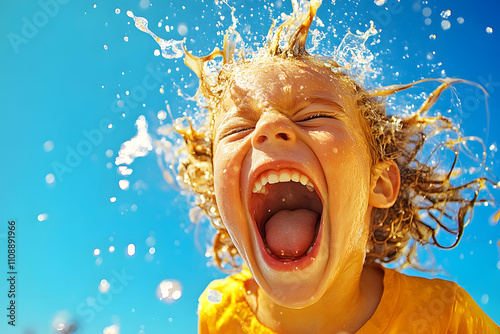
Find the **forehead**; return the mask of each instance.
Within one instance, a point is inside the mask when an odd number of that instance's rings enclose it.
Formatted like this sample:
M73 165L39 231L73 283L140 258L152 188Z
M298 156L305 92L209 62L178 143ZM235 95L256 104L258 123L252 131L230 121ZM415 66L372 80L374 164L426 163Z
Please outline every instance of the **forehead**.
M279 109L283 112L291 112L302 103L319 99L330 100L339 104L344 108L353 108L354 99L352 90L347 83L328 69L305 61L293 60L274 59L262 62L256 62L237 67L232 74L231 81L222 96L219 113L224 114L240 109L262 110L270 107Z

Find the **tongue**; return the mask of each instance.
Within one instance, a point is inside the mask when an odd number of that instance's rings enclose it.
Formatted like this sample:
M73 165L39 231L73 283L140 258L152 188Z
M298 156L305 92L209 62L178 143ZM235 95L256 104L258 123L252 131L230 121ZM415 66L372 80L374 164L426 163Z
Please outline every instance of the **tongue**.
M268 221L265 226L267 244L270 250L276 255L280 257L296 258L304 255L313 241L316 230L316 223L319 217L317 213L306 209L300 209L294 211L282 210L273 215Z

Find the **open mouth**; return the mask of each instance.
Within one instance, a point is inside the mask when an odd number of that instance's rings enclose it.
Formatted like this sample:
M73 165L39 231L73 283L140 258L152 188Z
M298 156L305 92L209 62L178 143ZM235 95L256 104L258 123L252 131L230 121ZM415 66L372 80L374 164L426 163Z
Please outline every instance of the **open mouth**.
M283 169L278 171L268 171L260 175L255 183L250 200L250 211L266 250L271 257L282 262L289 262L299 260L310 253L316 241L320 225L323 206L321 199L312 183L308 177L294 170Z

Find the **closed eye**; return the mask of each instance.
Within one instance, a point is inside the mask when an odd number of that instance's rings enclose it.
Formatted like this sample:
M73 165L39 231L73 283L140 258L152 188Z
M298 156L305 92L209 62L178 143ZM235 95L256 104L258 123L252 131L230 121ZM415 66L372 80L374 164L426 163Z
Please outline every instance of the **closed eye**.
M242 132L251 130L254 128L250 127L244 127L240 128L237 128L230 130L226 133L224 133L221 137L221 139L237 134Z
M333 115L331 114L317 113L315 114L309 115L309 116L303 119L298 120L295 122L304 122L306 121L315 119L320 118L330 118L334 119L337 118Z

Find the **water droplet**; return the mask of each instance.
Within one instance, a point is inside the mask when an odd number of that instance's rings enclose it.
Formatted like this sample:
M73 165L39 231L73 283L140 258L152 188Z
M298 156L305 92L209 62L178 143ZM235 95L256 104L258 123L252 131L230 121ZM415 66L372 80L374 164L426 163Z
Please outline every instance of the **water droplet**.
M432 22L433 21L429 18L426 18L424 21L424 22L426 25L430 25Z
M108 50L108 45L103 45L104 50Z
M160 110L157 114L157 118L160 120L165 120L167 116L167 115L166 111L162 110Z
M185 36L188 32L188 28L186 24L182 23L180 23L177 30L178 30L178 32L181 36Z
M129 37L128 36L124 36L123 38L125 42L128 42L129 41Z
M52 321L52 328L56 330L58 334L59 333L72 333L75 331L76 327L74 320L69 311L61 311L56 314L56 315Z
M149 247L153 247L155 245L156 241L154 237L153 236L149 236L146 240L146 245Z
M115 247L114 246L110 246L108 250L109 250L110 253L113 253L115 251Z
M45 180L47 184L52 184L55 180L55 178L54 174L50 173L46 175Z
M115 201L116 203L116 197L111 197L110 200L110 202L114 203Z
M123 190L128 190L129 186L129 181L127 180L120 180L119 183L119 187Z
M93 252L94 256L96 256L100 255L101 252L100 249L96 248Z
M131 244L128 245L127 249L127 253L130 257L131 256L135 255L136 249L135 245L131 243Z
M110 288L110 284L106 279L102 279L98 287L98 290L102 293L106 293L108 292Z
M216 304L220 303L222 300L222 294L218 291L213 289L209 289L207 292L207 298L209 302Z
M386 2L386 0L375 0L374 2L377 6L381 6L385 4Z
M39 215L38 214L37 220L41 222L46 220L48 218L48 214L44 213Z
M436 35L434 34L432 34L428 37L431 39L435 40L436 39Z
M427 7L426 7L422 10L422 14L426 17L429 17L432 13L432 12L431 8Z
M491 27L487 27L486 30L486 31L488 34L492 34L493 30Z
M119 334L120 330L119 326L115 325L112 325L105 328L104 327L103 334Z
M49 152L53 150L54 148L54 144L53 142L49 140L50 141L46 141L43 145L44 150L47 152Z
M481 302L484 306L485 305L489 302L489 298L488 294L484 294L481 298Z
M464 22L464 18L463 17L459 17L458 16L457 21L459 24L463 24Z
M120 8L116 8L115 11L116 14L120 14L121 11Z
M446 20L444 20L441 22L441 26L443 30L447 30L450 29L451 25L450 21Z

